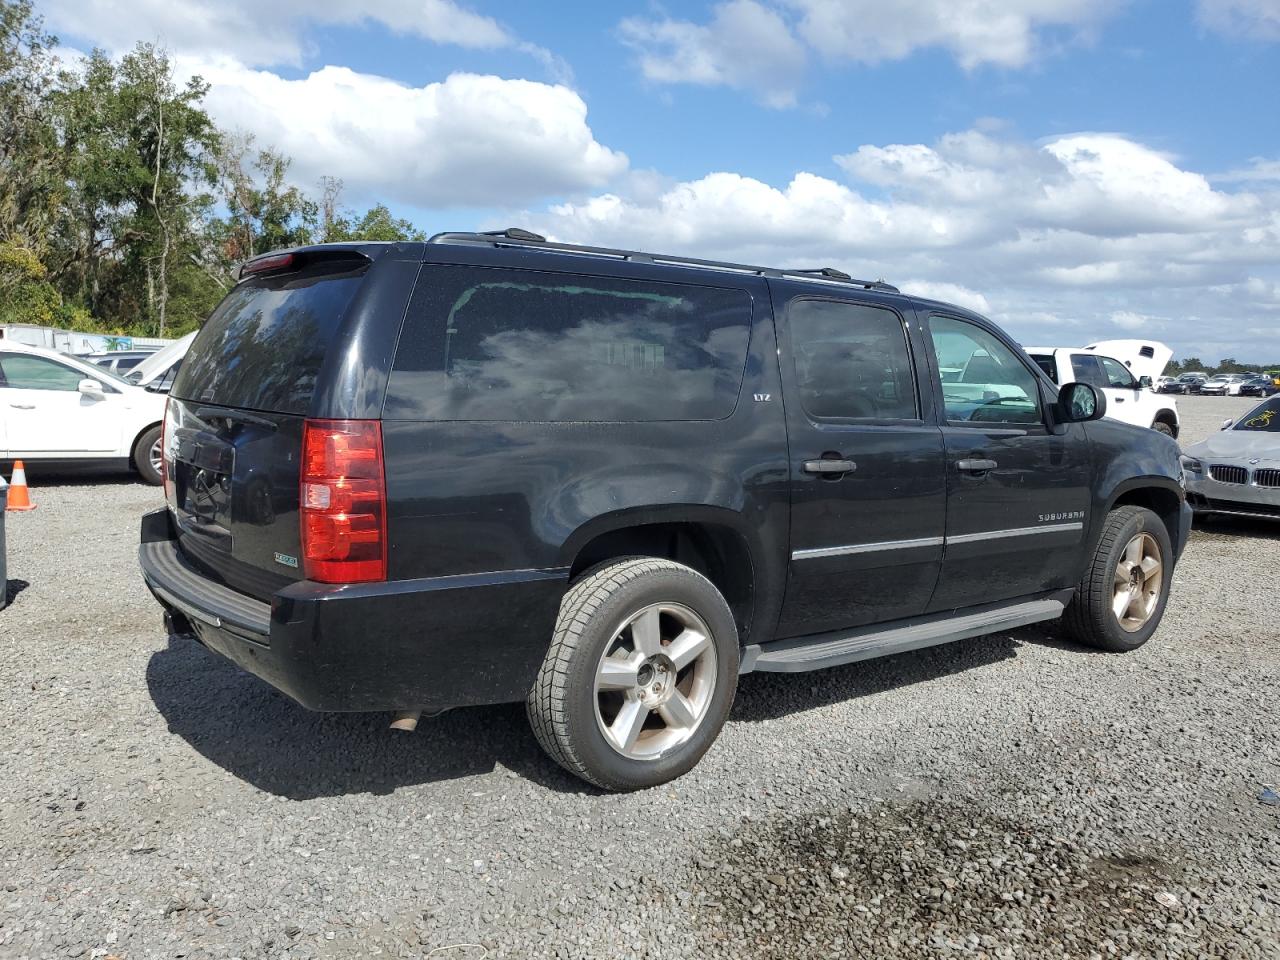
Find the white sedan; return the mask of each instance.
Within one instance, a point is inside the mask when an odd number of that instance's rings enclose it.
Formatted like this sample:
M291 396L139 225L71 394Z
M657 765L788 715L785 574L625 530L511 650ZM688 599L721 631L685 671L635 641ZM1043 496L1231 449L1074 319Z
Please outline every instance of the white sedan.
M133 467L147 483L161 484L160 437L166 396L132 385L99 366L47 349L0 339L0 461L21 460L63 468L90 465Z

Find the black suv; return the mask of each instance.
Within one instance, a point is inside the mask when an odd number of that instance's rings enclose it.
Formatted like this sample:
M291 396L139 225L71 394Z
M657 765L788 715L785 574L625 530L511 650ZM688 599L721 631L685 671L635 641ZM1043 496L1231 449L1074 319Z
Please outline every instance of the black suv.
M425 243L322 245L254 258L193 343L170 397L163 438L166 508L144 517L139 562L168 623L317 711L397 711L397 724L411 729L421 711L524 700L538 741L566 769L604 788L634 790L689 771L720 732L742 672L814 670L1059 618L1085 643L1116 652L1140 647L1157 627L1190 525L1175 442L1154 432L1103 419L1105 399L1087 383L1056 387L993 323L962 308L908 296L881 282L858 282L835 270L784 270L560 244L514 228L497 234L442 234Z

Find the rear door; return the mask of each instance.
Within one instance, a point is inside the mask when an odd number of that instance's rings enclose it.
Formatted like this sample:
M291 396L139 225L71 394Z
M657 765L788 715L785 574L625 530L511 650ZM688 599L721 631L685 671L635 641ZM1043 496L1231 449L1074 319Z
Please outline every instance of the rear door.
M1046 426L1042 382L1025 353L984 325L967 318L934 314L928 318L928 347L936 367L934 383L943 409L947 486L946 550L940 579L929 608L937 612L1038 593L1072 585L1081 541L1087 528L1091 466L1087 439L1081 425L1069 425L1057 433Z
M796 636L909 617L924 612L941 568L946 486L941 430L931 421L932 405L918 388L927 370L913 346L907 318L894 298L859 300L813 296L812 289L772 283L779 334L790 456L791 546L788 583L778 635Z
M168 503L175 518L181 551L212 574L237 590L265 600L286 584L302 578L298 506L303 430L329 351L344 351L342 326L369 268L369 260L362 258L328 259L240 283L218 306L190 347L170 397L165 436Z

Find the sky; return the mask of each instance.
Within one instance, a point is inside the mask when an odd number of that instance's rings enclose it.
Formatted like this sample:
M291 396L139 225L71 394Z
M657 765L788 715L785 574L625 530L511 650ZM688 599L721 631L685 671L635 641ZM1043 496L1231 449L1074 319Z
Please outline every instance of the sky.
M1280 356L1280 0L726 0L712 3L375 0L340 5L287 0L37 0L37 9L70 52L98 47L119 55L144 40L167 47L182 75L200 75L211 85L205 105L223 127L249 133L293 158L292 180L313 191L322 175L341 177L352 208L384 202L428 232L522 226L558 239L781 266L830 266L989 314L1025 344L1075 346L1115 338L1159 338L1183 356L1271 363Z

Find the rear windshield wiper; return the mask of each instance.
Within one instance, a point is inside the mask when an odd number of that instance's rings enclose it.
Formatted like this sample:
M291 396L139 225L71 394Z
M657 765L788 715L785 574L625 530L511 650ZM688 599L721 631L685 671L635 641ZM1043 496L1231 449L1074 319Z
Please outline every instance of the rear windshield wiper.
M209 406L201 406L196 409L195 413L198 418L205 420L220 418L229 421L245 423L264 427L276 432L278 424L270 419L246 412Z

